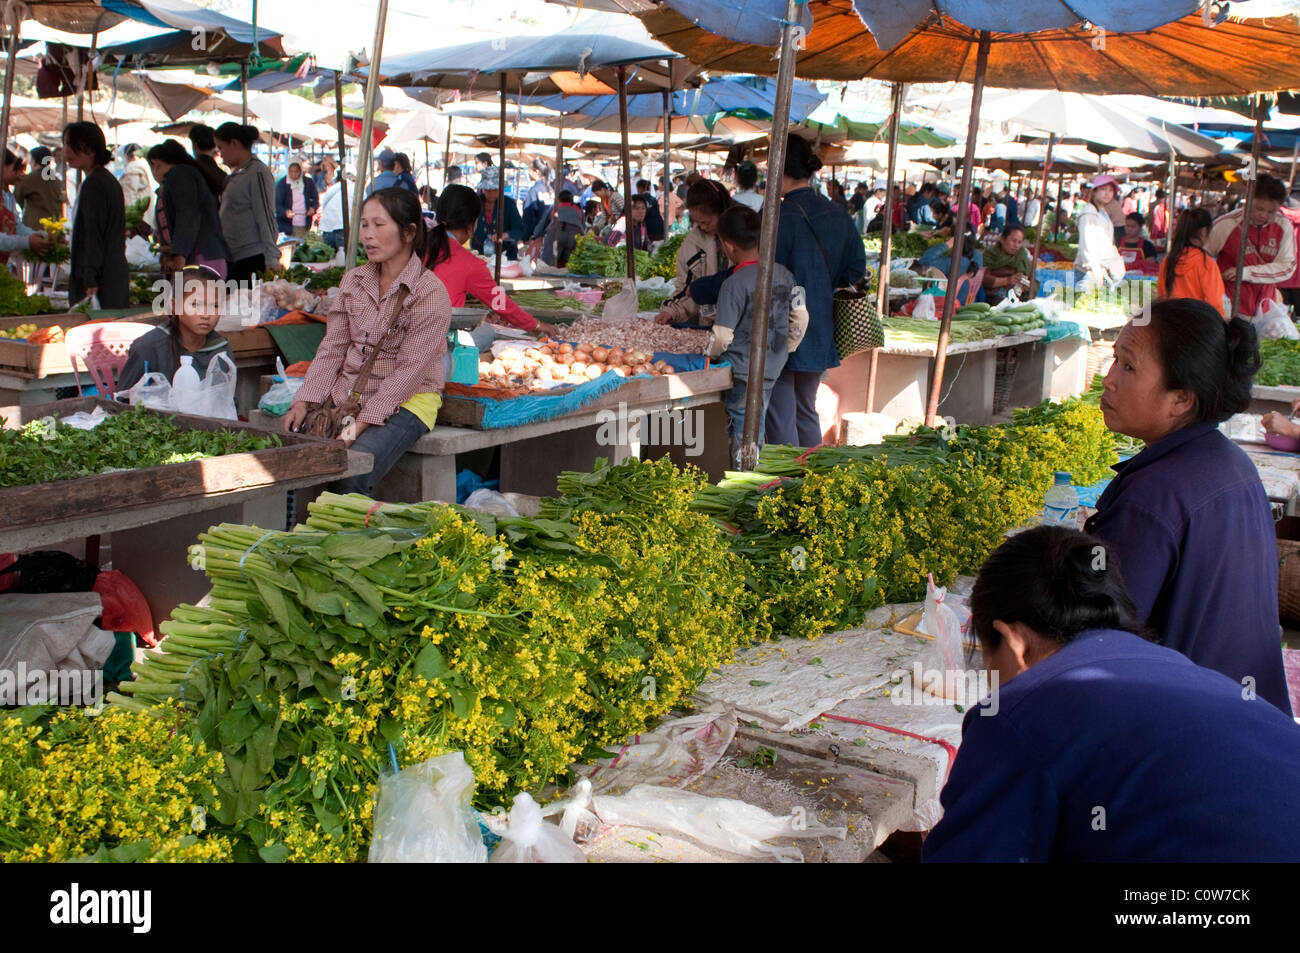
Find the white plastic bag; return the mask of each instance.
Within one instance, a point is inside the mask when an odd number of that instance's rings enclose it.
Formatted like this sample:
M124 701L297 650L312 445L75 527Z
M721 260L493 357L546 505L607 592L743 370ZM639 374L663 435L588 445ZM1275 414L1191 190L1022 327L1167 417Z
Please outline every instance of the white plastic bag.
M586 857L569 836L559 827L543 820L542 809L527 792L516 795L509 816L509 825L502 835L503 840L491 857L491 863L586 863Z
M771 857L782 861L801 862L803 856L795 846L765 843L774 838L818 838L826 836L843 839L847 833L844 827L828 828L814 817L794 814L778 817L754 805L733 799L705 796L675 789L639 785L622 795L597 795L592 798L592 810L605 824L620 824L656 831L674 831L721 850L747 857Z
M128 265L140 270L160 267L160 257L151 251L149 241L138 235L127 239L125 246L125 255Z
M82 430L92 430L109 418L109 416L102 407L96 407L92 413L80 412L61 418L59 424Z
M207 372L201 381L198 396L194 404L195 410L186 410L177 406L176 410L201 416L223 419L237 419L235 404L235 396L237 381L237 367L228 353L219 351L208 365Z
M1274 299L1268 299L1261 302L1253 320L1257 334L1262 339L1300 339L1300 334L1290 316L1287 308Z
M161 372L149 372L127 391L116 392L115 398L120 400L125 397L132 406L139 404L151 409L166 411L171 410L171 387L169 379Z
M465 508L479 512L495 515L511 517L517 517L521 515L513 505L499 492L485 488L480 488L469 495L464 504Z
M619 321L626 322L638 319L638 298L636 285L632 281L624 280L621 290L615 295L605 301L601 318L606 321Z
M927 294L922 294L919 297L912 313L912 318L931 320L935 320L935 296Z
M933 637L944 678L941 688L944 697L950 697L949 687L955 688L960 680L956 677L964 668L964 650L961 624L954 610L944 603L947 592L943 587L936 587L931 573L928 577L927 595L922 620L923 631Z
M481 863L487 860L487 852L470 805L474 786L474 777L461 752L453 752L384 776L380 780L374 812L374 830L368 862Z
M287 375L281 358L277 357L276 362L277 375L282 379L273 384L259 400L259 409L272 416L282 416L291 408L294 396L304 383L304 378L292 377Z

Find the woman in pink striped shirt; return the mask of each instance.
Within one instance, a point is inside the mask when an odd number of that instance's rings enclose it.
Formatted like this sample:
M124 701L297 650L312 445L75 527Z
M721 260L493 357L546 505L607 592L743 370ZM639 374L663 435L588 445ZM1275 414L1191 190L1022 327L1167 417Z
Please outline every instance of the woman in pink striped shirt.
M444 359L452 305L443 281L423 266L429 239L417 196L401 187L373 192L363 205L359 233L369 262L346 273L328 317L326 334L312 362L305 381L281 426L288 432L300 427L311 405L332 397L337 405L346 400L372 347L382 347L362 392L362 405L356 421L353 448L374 455L374 469L336 484L337 491L373 494L375 485L418 439L434 427L444 385ZM408 290L392 333L384 338L400 288Z

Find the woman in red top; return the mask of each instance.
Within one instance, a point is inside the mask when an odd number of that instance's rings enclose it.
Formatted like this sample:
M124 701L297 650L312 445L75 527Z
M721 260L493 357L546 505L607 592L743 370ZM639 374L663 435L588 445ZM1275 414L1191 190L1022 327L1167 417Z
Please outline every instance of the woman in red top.
M480 213L480 200L474 190L454 183L446 187L439 197L437 209L437 224L430 234L426 267L431 269L446 287L453 307L464 307L467 294L472 295L505 321L523 330L553 336L559 333L557 326L540 322L517 305L494 280L485 263L462 245L473 232Z

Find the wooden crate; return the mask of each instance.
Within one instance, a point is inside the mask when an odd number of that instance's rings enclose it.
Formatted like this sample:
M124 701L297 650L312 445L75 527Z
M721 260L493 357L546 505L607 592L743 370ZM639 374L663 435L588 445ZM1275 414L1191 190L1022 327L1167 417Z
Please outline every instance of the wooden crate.
M729 388L732 382L730 367L714 367L706 369L656 377L630 379L620 387L581 407L574 414L617 408L621 402L631 408L639 405L717 392ZM485 403L474 399L445 395L437 420L438 425L485 429L482 423L486 408Z
M72 373L73 369L65 344L61 342L45 344L30 344L26 341L0 338L0 368L30 374L38 378L65 373ZM65 329L94 321L86 315L63 313L57 314L0 318L0 328L8 329L27 324L34 324L41 328L60 326ZM120 320L156 323L164 318L147 311L140 314L122 318L102 319L105 323Z
M67 517L70 512L94 513L177 500L204 497L264 486L291 479L319 476L322 483L346 469L347 451L342 441L331 441L295 434L278 433L284 445L275 448L121 472L101 474L44 484L0 489L0 530L21 528ZM17 426L50 415L60 417L101 407L110 414L130 409L126 404L89 397L18 408L21 418L10 425ZM262 433L279 431L247 423L179 414L169 415L179 427L206 431L235 430Z

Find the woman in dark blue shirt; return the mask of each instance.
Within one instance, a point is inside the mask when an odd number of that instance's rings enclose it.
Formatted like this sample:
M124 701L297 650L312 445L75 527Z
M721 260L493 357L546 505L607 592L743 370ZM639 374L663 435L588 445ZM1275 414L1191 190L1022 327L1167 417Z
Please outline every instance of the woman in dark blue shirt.
M1043 526L1016 535L999 547L982 568L971 598L972 627L996 680L990 700L966 713L961 747L940 798L946 813L924 842L924 861L1061 862L1300 862L1300 727L1260 697L1246 695L1235 681L1139 637L1137 610L1125 590L1121 570L1141 568L1120 563L1112 547L1071 529Z
M1117 474L1098 501L1096 514L1087 522L1088 531L1102 538L1123 557L1128 585L1143 620L1162 643L1223 674L1290 714L1281 654L1276 537L1271 511L1258 472L1244 452L1220 433L1215 425L1250 406L1251 382L1260 365L1254 326L1238 318L1228 323L1204 301L1184 298L1158 301L1121 331L1115 346L1116 359L1106 377L1101 408L1110 430L1144 440L1147 449L1115 467Z
M788 138L783 177L776 259L793 273L797 284L804 289L810 322L803 341L788 360L773 389L766 419L767 442L812 447L822 442L822 428L816 408L816 394L823 372L840 364L834 341L832 293L835 289L856 284L866 273L865 247L849 215L811 188L810 179L823 165L806 139L792 133Z

